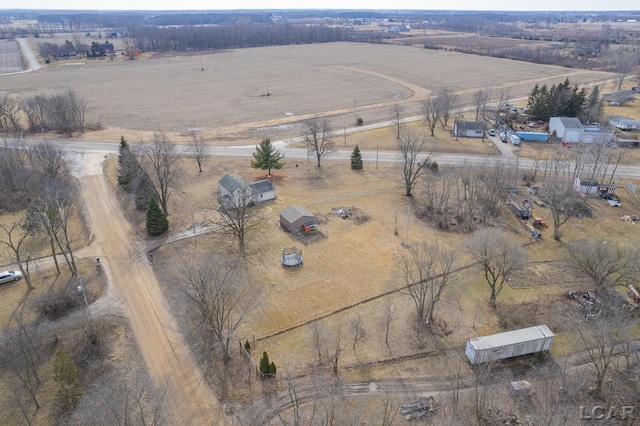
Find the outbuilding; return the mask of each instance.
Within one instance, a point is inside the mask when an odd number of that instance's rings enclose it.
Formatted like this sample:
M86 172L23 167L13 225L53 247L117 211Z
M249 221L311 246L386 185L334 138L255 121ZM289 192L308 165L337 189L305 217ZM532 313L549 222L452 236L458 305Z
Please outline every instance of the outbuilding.
M304 207L291 205L287 207L279 212L280 222L281 227L292 233L301 232L304 226L310 227L312 224L316 224L316 216L314 215Z
M632 119L624 116L618 115L614 115L609 118L609 124L612 126L622 130L636 130L640 129L640 120Z
M480 122L470 122L466 121L456 120L454 124L454 135L458 137L463 137L482 138L484 131L484 124Z
M572 117L551 117L549 124L549 131L564 142L568 142L572 143L577 142L582 142L584 137L584 127L578 118Z

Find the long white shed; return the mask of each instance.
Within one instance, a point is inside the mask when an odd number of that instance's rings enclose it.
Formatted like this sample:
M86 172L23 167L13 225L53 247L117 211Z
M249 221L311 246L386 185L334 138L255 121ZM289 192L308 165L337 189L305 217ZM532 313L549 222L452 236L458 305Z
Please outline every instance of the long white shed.
M472 364L477 364L539 352L546 351L550 349L555 334L545 325L539 325L532 327L500 333L492 335L470 339L467 342L465 353Z

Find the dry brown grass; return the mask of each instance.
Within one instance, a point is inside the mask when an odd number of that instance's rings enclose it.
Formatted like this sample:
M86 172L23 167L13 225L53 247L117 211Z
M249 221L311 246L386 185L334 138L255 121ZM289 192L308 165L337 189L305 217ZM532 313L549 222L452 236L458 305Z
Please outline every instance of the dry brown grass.
M259 137L300 134L295 122L314 115L331 116L335 128L353 124L354 100L358 114L367 123L389 119L391 106L399 103L407 105L407 114L419 111L418 102L435 89L446 85L456 88L467 102L472 92L490 85L495 88L510 87L512 97L526 96L534 83L563 81L567 76L577 83L591 82L609 78L609 74L566 69L477 56L385 45L342 43L246 49L210 55L127 61L87 61L80 65L69 65L69 61L54 63L37 72L3 78L3 89L20 96L56 92L72 88L89 102L87 121L100 121L106 128L114 129L111 140L135 131L163 130L180 134L192 128L201 129L220 143L253 143Z

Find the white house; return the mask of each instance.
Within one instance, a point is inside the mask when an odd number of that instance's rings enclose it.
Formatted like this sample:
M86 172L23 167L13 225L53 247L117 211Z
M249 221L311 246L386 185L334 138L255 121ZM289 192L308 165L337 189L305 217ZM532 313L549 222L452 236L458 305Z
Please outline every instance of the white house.
M484 130L484 124L480 122L471 122L456 120L454 124L454 135L461 137L467 137L482 138Z
M218 183L222 202L230 205L237 206L243 203L247 205L251 204L255 204L276 198L275 189L270 181L266 180L262 180L247 184L240 179L227 173Z
M635 130L640 129L640 120L633 119L623 116L618 115L614 115L609 118L609 124L612 126L622 130Z
M554 134L564 142L582 142L584 138L584 127L576 117L552 117L549 122L549 132Z

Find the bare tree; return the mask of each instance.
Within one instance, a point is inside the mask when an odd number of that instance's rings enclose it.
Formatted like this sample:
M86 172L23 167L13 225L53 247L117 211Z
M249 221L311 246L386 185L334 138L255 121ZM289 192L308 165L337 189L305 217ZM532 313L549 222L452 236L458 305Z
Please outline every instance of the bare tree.
M339 358L342 351L342 336L343 328L341 323L338 323L334 330L331 346L332 349L330 353L328 353L332 367L332 371L336 376L338 374L339 364Z
M507 105L510 95L510 88L509 88L499 90L498 100L496 102L496 108L495 123L497 126L500 118L501 120L501 113L506 110Z
M498 231L487 228L481 228L466 240L466 244L467 250L476 263L482 268L485 279L490 289L489 307L496 308L496 300L503 288L505 281L514 273L524 268L527 263L527 257L526 253L522 247L509 239L506 235Z
M559 240L561 236L560 231L561 226L581 212L587 203L587 199L580 197L573 187L573 182L565 179L555 179L549 178L545 180L539 193L540 197L551 211L553 222L553 230L552 235L555 240Z
M23 260L23 246L27 239L32 233L32 225L24 218L13 222L9 225L0 223L0 229L5 233L0 239L0 245L4 245L7 250L11 251L22 274L27 284L28 290L34 290L30 276Z
M386 304L385 302L384 308L383 325L385 333L385 344L389 349L389 337L391 324L393 320L394 314L393 309L393 305L391 299L387 299Z
M18 101L14 98L7 95L0 95L0 130L7 131L16 131L20 130L20 109Z
M116 426L139 425L160 426L169 424L169 418L172 408L167 397L168 387L166 383L156 384L145 374L134 369L116 370L111 376L110 380L95 389L93 393L84 397L74 411L72 418L77 419L82 425L97 426L107 424Z
M393 118L393 122L392 129L397 141L399 140L404 128L404 124L402 120L402 115L403 111L401 106L395 105L392 110Z
M476 91L473 96L473 99L475 111L475 122L479 121L485 118L486 108L487 104L491 97L491 89L487 88L485 89Z
M640 250L634 246L626 246L613 241L608 241L601 239L594 240L582 240L572 241L566 244L567 254L567 263L573 270L590 278L598 290L608 287L614 287L618 285L627 285L636 282L640 276Z
M69 170L64 159L64 151L48 140L44 140L29 147L27 154L33 169L39 172L40 174L54 178L63 177L69 175Z
M628 75L632 73L634 69L639 63L640 55L636 49L625 47L620 47L616 49L609 49L608 51L609 61L616 76L614 80L618 90L620 90L625 79Z
M212 337L221 349L224 362L227 363L230 359L230 346L235 332L242 323L246 316L257 303L257 292L252 290L248 279L243 272L242 265L239 260L227 259L220 256L210 255L203 259L194 259L183 268L184 285L188 295L194 303L194 307L200 322L210 332Z
M192 144L191 148L198 167L200 174L202 171L202 165L206 156L205 154L208 145L208 141L205 136L204 136L194 131L189 134Z
M423 240L406 249L401 249L398 263L401 291L411 297L414 303L417 315L418 333L422 329L425 323L429 325L433 324L433 316L436 305L439 301L444 291L450 283L451 276L458 253L458 249L447 247L436 240L432 242Z
M36 410L40 408L40 404L37 398L37 392L42 382L39 374L39 370L44 358L44 351L41 345L42 341L38 332L37 325L28 325L24 323L21 317L17 316L4 332L0 342L0 368L9 371L18 380L20 391L24 391L28 394L31 401ZM28 407L32 404L28 404L20 408L26 410L23 413L25 418L30 417L31 409Z
M352 321L351 326L351 330L353 334L353 342L352 347L354 354L357 359L356 344L364 338L366 334L361 321L359 312Z
M403 176L405 187L405 196L412 196L412 191L415 187L418 180L428 165L432 156L431 152L426 153L427 148L424 136L418 135L409 129L406 129L398 141L399 148L402 158ZM424 158L419 157L424 156Z
M444 87L438 90L437 96L440 100L441 110L442 113L441 118L441 122L443 129L447 127L448 122L455 110L457 110L459 105L459 99L457 95L452 87Z
M443 116L444 107L442 99L438 96L434 97L431 97L422 102L422 112L424 116L424 121L426 125L430 132L431 136L435 136L434 135L435 128L440 121Z
M171 197L177 183L176 181L179 173L179 160L176 154L176 144L170 140L165 133L155 132L149 143L142 141L138 148L141 157L140 165L151 183L158 200L165 214L168 214L168 202Z
M311 323L309 331L309 336L311 339L313 348L317 355L319 364L322 363L322 355L325 350L327 343L327 333L325 327L321 323L321 322L316 320Z
M321 160L326 156L334 152L334 145L330 136L331 132L329 121L325 119L320 120L316 119L308 119L303 122L303 129L307 150L309 155L315 155L317 162L317 167L321 167Z
M605 380L614 360L625 353L628 349L627 342L631 339L630 332L638 323L637 318L627 306L618 306L614 300L600 297L599 314L577 319L575 330L585 349L585 357L592 369L594 376L594 382L593 393L598 397L602 397L602 390Z
M230 236L238 240L240 254L244 256L245 250L246 236L259 230L262 218L260 208L254 205L251 200L250 193L250 189L245 186L239 189L238 196L236 200L228 200L220 194L212 194L206 214L207 220L214 228L215 234L222 238Z

